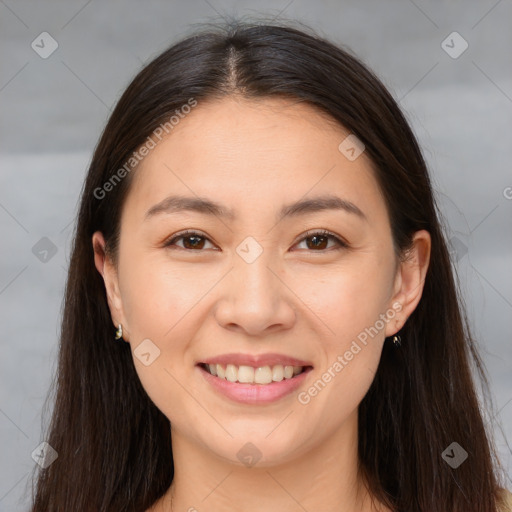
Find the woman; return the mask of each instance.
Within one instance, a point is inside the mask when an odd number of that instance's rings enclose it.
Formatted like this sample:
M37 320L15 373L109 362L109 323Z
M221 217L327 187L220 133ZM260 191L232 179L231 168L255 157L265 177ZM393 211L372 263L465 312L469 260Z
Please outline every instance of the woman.
M94 154L83 190L68 277L62 326L56 401L47 441L59 456L39 474L32 512L65 510L132 511L353 511L492 512L507 510L493 447L479 408L471 368L486 380L459 298L425 163L413 134L395 101L371 72L353 56L323 39L292 27L239 24L190 36L164 52L138 74L116 105Z

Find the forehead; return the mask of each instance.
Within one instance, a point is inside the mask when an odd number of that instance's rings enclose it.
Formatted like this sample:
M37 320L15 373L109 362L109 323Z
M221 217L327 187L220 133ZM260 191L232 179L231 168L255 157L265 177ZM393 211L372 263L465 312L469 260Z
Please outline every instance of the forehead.
M350 132L314 107L294 100L269 98L254 100L228 97L220 100L201 102L188 114L182 117L172 130L141 162L134 173L134 178L126 203L130 202L130 211L145 211L155 203L174 193L213 198L243 216L244 209L253 216L255 209L277 212L283 204L310 195L321 195L335 193L360 206L375 210L374 214L382 214L385 208L383 198L374 176L373 165L364 152L352 162L340 151L339 146Z

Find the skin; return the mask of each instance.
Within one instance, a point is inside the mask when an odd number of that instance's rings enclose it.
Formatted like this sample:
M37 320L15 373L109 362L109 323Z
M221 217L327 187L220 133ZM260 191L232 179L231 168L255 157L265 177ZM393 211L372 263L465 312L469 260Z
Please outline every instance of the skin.
M385 203L366 153L350 162L337 148L348 132L310 106L281 99L249 100L231 97L199 104L139 165L122 211L118 267L105 256L103 235L98 231L92 236L96 266L104 279L113 325L123 324L123 338L134 350L147 337L160 349L160 355L147 367L134 355L134 366L148 395L171 422L175 478L167 494L150 509L154 512L171 511L184 511L352 511L389 510L370 497L357 471L357 408L374 378L385 338L398 332L419 302L430 255L431 240L427 231L417 231L408 259L401 262L394 252ZM238 404L216 393L194 364L202 359L230 352L257 354L276 352L312 362L313 369L299 390L269 405ZM298 402L297 393L306 390L348 349L357 336L398 303L401 309L307 405ZM145 211L171 194L207 197L235 210L238 216L234 222L193 212L165 213L144 221ZM329 210L284 219L276 224L275 216L283 204L328 192L355 203L366 214L367 222L345 211ZM318 247L303 238L310 229L326 229L340 236L350 248L338 248L334 238ZM236 253L236 247L250 235L264 248L262 254L250 265ZM248 468L237 457L237 452L249 441L262 453L257 465ZM164 242L187 228L201 233L199 250L188 239L178 239L173 247L164 247Z

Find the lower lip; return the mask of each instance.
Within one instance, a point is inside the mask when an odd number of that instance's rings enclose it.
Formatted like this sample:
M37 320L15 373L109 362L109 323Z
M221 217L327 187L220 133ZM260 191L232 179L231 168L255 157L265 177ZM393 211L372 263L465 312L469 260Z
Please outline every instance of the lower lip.
M214 389L232 400L240 403L253 404L264 404L274 402L295 391L304 381L312 368L310 367L298 375L290 379L284 379L278 382L273 382L269 384L251 384L232 382L214 376L200 366L197 367L207 382L212 385Z

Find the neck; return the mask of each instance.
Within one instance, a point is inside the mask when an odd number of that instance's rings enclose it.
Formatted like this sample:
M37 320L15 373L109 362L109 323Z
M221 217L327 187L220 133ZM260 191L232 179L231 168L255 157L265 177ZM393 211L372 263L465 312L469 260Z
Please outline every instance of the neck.
M285 462L247 467L223 459L172 427L172 446L175 472L173 482L168 491L153 510L157 512L196 512L204 510L216 511L227 510L234 512L265 512L269 510L279 510L283 512L299 512L321 510L327 512L367 512L387 509L374 507L371 498L358 472L357 459L357 414L349 418L340 429L325 439L322 444Z

